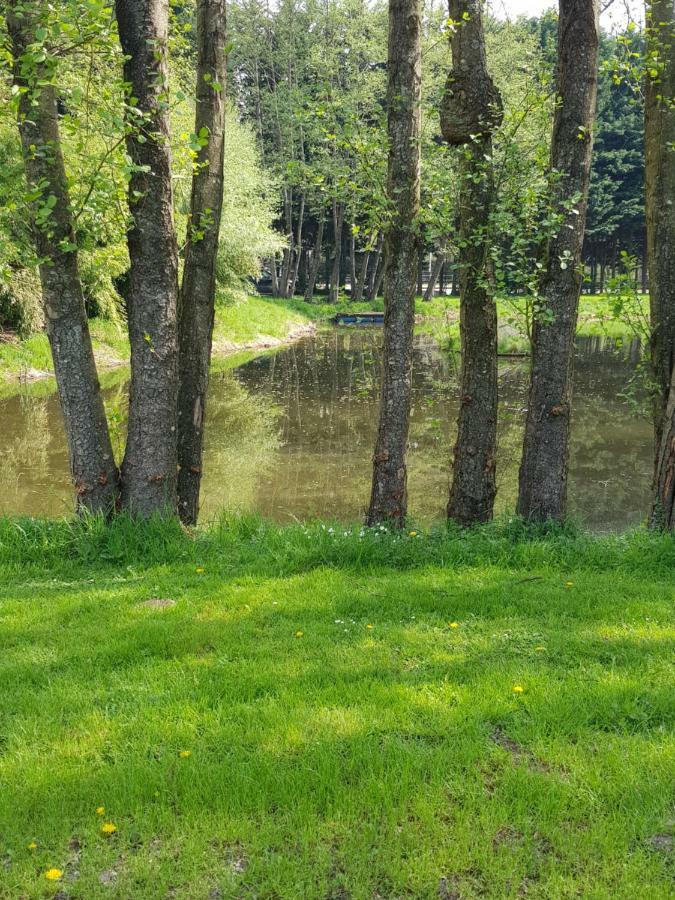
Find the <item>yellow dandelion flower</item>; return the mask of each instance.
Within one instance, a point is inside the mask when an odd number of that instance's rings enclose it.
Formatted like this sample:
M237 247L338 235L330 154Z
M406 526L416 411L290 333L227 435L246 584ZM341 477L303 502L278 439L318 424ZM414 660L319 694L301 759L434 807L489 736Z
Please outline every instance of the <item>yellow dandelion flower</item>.
M449 627L454 629L459 627L459 623L457 622L451 622L450 624L449 622Z
M524 687L521 685L517 684L513 686L513 692L519 694L524 692Z
M295 636L296 638L300 638L303 637L304 632L300 630L298 630L297 632L296 630Z
M566 587L571 587L573 586L573 582L572 581L569 581L565 582L565 584Z
M103 816L105 812L105 808L104 806L100 806L95 809L97 815L102 816Z
M52 881L58 880L62 878L63 874L62 870L55 868L49 868L45 873L45 879Z
M114 834L117 830L117 826L110 822L108 822L103 824L101 828L101 832L106 835L110 835Z
M182 759L186 759L190 757L192 751L188 750L183 750L179 751L179 757Z
M418 535L417 531L410 531L409 534L409 536L414 537Z
M30 841L32 842L28 843L27 847L29 850L33 850L37 849L37 843L34 841Z
M204 567L198 566L195 570L196 573L200 574L204 572Z
M368 629L372 629L375 627L371 624L367 624L366 627Z

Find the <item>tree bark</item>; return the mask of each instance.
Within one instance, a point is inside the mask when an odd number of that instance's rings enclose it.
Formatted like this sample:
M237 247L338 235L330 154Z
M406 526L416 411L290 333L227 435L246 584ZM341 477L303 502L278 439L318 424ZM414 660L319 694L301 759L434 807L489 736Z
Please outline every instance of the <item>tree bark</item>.
M420 182L421 22L419 0L389 0L387 121L389 141L387 191L391 218L387 225L385 241L383 377L377 441L374 454L372 487L367 523L387 522L399 528L404 526L407 513L407 473L406 460L412 384L412 351L417 264L420 244L419 229Z
M560 99L555 114L552 137L551 167L562 176L557 182L553 197L560 206L568 203L561 228L548 242L545 273L541 291L541 308L536 311L533 325L531 378L519 482L518 513L529 520L562 520L566 513L570 420L572 397L573 347L582 277L580 269L587 206L597 88L599 29L599 0L559 0L557 90Z
M169 140L167 44L168 0L116 0L115 8L121 45L125 55L124 76L134 100L127 108L129 128L126 140L127 150L134 166L129 183L129 202L133 223L127 235L130 260L128 315L131 356L131 379L127 444L122 465L122 504L133 516L146 517L156 513L176 512L178 358L177 335L177 249L172 207L171 159Z
M208 132L208 143L200 149L193 174L190 213L179 308L179 365L180 381L178 399L178 509L181 521L192 526L197 522L203 461L203 438L215 308L216 268L223 197L223 176L225 149L225 86L227 74L226 39L226 0L199 0L196 13L197 51L195 133Z
M71 475L75 489L77 510L110 515L116 507L119 483L92 347L81 284L71 208L61 144L55 91L43 66L29 58L27 48L36 42L35 29L40 23L24 6L21 17L8 10L6 18L14 58L13 81L20 91L18 123L28 188L33 195L31 227L38 256L44 313L68 445Z
M662 436L657 458L654 499L651 513L650 522L651 527L675 531L675 366L672 373L671 383L666 411L662 419Z
M449 0L449 17L458 24L451 33L453 68L449 74L441 111L441 127L444 138L452 145L461 147L460 161L459 238L461 366L458 432L454 453L452 484L447 509L447 517L465 526L492 520L496 490L497 368L497 313L491 285L490 230L495 194L492 164L492 133L502 120L502 104L487 67L482 19L482 0Z
M655 484L659 479L658 469L667 402L673 368L675 364L675 0L648 0L647 5L647 41L649 57L645 97L645 192L651 324L651 352L656 391L654 399L654 416L656 461Z
M306 302L312 302L317 278L321 262L324 221L323 216L319 220L317 231L316 239L306 286L305 291L304 298Z

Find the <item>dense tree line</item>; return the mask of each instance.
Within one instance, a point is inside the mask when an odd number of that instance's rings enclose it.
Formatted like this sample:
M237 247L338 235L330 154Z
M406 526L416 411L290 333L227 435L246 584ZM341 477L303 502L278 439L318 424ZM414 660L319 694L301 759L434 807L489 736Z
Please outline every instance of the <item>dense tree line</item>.
M353 298L372 297L381 282L385 172L384 141L386 4L367 4L357 0L326 4L285 0L276 7L252 0L232 4L233 51L231 64L234 88L242 115L254 124L263 158L278 174L282 215L276 225L287 238L287 248L265 264L265 289L283 297L296 290L311 299L317 285L333 300L345 288ZM631 81L617 75L627 54L641 52L643 36L632 29L620 36L601 33L598 114L583 257L587 276L582 289L592 293L603 291L611 278L624 270L625 253L634 261L632 273L646 289L646 235L644 219L642 97ZM442 36L449 20L444 4L431 1L423 8L421 38L423 75L422 208L418 293L459 292L459 205L436 113L444 84L445 42ZM507 99L506 129L527 160L541 171L547 145L545 119L552 116L557 17L549 12L540 18L505 22L485 16L486 47L497 85ZM522 292L520 273L505 272L506 288ZM513 130L511 117L525 103L529 116ZM528 90L522 90L523 73L529 74ZM515 171L508 178L517 184ZM532 90L534 79L541 91Z

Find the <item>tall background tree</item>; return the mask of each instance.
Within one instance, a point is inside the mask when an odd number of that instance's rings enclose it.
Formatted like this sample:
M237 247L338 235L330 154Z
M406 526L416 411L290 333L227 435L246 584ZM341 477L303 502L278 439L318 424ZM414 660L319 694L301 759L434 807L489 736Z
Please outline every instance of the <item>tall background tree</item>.
M497 396L497 312L495 303L493 261L490 244L495 238L491 225L495 198L492 133L502 120L502 101L487 68L481 0L449 0L453 68L449 74L441 115L442 135L451 146L460 146L459 245L460 318L461 340L460 408L457 439L454 450L453 475L447 515L464 526L492 519L496 488Z
M377 441L374 454L372 486L367 523L388 522L397 527L403 527L407 513L407 469L406 462L412 383L412 345L419 245L421 100L421 18L419 0L390 0L389 8L387 126L389 146L388 155L387 197L389 205L385 237L384 300L385 304L383 376Z
M581 260L589 186L596 102L599 41L599 0L560 0L558 29L556 90L558 97L551 142L551 167L555 180L555 198L565 214L560 228L548 241L544 276L533 325L532 342L532 365L522 459L519 478L518 513L526 518L543 521L563 519L566 513L570 423L572 403L573 345L583 273Z

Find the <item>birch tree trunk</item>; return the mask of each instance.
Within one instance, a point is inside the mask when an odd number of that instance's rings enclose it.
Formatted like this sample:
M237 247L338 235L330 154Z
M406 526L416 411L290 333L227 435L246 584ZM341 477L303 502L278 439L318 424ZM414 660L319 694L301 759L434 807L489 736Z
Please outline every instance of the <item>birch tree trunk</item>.
M529 520L562 520L566 513L570 423L572 399L573 347L582 277L581 256L585 227L596 106L599 34L599 0L560 0L558 36L557 92L560 98L555 114L552 137L551 168L561 174L555 189L555 199L560 206L567 204L561 229L548 241L541 295L541 308L536 312L533 324L531 378L519 482L518 513Z
M406 462L412 383L412 351L415 295L419 246L421 87L421 20L419 0L389 0L387 122L389 143L387 189L391 218L386 229L384 289L385 300L383 374L378 433L373 462L372 488L367 523L388 522L397 528L404 527L407 511L407 471Z
M318 224L316 239L306 286L305 291L304 298L306 302L312 302L317 278L321 262L324 224L323 215Z
M353 300L359 303L362 299L367 275L369 258L370 258L370 251L365 250L362 255L361 263L358 275L353 296Z
M204 426L215 308L216 268L223 197L223 175L225 148L225 88L227 73L226 42L226 0L199 0L196 12L197 52L195 133L200 134L204 128L208 134L208 143L200 149L193 174L187 241L180 298L179 321L178 468L178 510L184 524L195 525L198 517L200 484L202 475Z
M298 217L297 231L295 238L294 258L291 268L288 291L287 296L291 298L294 296L303 252L302 245L302 237L304 220L305 202L304 192L301 196Z
M31 228L38 257L44 314L68 445L71 476L76 491L76 510L111 514L116 506L119 484L93 353L80 278L71 207L61 146L55 90L42 65L32 58L27 48L36 43L35 28L39 26L39 4L33 15L24 3L21 16L6 9L6 22L12 45L14 83L20 90L18 125L28 188L33 195Z
M424 295L424 300L428 301L433 299L437 282L442 268L445 262L445 253L439 252L435 256L429 280Z
M441 127L444 138L452 145L463 147L460 158L459 238L461 366L458 432L454 453L452 482L447 510L448 518L466 526L491 520L496 492L497 366L497 315L490 277L490 229L495 193L492 165L492 133L502 120L502 104L487 67L482 19L482 0L449 0L449 15L453 21L461 23L451 33L453 68L449 74L441 110Z
M649 61L646 79L645 114L645 168L647 247L652 338L651 349L656 391L654 402L655 447L657 458L656 481L660 480L658 471L663 427L667 427L665 416L672 371L675 365L675 0L647 0L647 38Z
M356 256L356 245L354 232L354 228L353 224L350 233L350 300L353 302L355 298L357 275Z
M339 295L340 271L342 248L343 214L343 206L334 199L333 202L333 236L334 240L330 279L329 296L329 302L333 303L337 303Z

